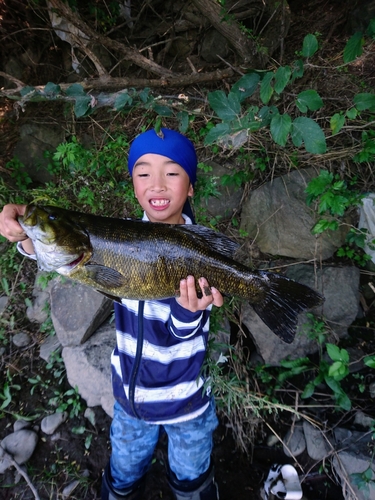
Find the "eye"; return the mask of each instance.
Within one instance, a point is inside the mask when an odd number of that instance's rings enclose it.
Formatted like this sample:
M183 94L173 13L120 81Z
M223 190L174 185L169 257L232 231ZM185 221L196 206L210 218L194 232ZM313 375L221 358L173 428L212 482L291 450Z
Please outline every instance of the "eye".
M57 219L57 216L53 214L49 214L48 217L49 220L53 220L52 221Z

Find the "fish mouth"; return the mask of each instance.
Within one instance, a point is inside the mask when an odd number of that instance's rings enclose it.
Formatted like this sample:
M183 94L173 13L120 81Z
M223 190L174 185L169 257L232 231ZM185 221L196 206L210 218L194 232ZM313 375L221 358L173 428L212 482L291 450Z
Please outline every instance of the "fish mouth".
M67 264L63 267L66 267L70 269L72 269L78 265L83 259L84 257L84 253L82 253L79 257L75 259L71 262Z

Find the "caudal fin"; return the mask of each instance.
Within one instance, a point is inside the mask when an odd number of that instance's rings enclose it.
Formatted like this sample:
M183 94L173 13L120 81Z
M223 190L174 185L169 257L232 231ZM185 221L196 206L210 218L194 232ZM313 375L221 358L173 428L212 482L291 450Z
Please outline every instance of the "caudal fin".
M320 305L325 300L319 293L307 286L299 283L277 274L272 273L262 272L262 274L269 285L269 291L266 298L262 303L252 304L255 311L266 325L280 338L285 342L289 344L293 342L295 336L298 316L300 312Z

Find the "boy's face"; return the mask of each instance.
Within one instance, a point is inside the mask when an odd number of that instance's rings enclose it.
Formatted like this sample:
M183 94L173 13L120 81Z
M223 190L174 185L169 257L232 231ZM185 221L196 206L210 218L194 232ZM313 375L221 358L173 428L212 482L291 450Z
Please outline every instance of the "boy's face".
M142 156L137 160L134 166L132 176L135 195L151 222L160 222L174 224L180 224L185 222L182 216L182 210L187 198L193 195L193 187L190 182L189 176L182 167L165 156L150 153Z

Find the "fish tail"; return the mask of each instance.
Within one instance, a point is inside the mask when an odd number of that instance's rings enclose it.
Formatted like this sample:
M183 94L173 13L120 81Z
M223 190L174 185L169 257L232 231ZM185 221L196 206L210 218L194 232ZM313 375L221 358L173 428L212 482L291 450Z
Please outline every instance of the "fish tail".
M267 283L269 288L265 298L261 303L251 304L255 311L266 325L280 338L285 342L289 344L293 342L295 336L298 317L298 314L303 311L320 305L325 300L319 293L307 286L289 279L283 276L274 273L260 272L262 276Z

